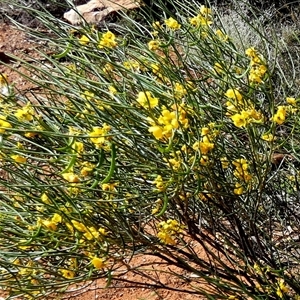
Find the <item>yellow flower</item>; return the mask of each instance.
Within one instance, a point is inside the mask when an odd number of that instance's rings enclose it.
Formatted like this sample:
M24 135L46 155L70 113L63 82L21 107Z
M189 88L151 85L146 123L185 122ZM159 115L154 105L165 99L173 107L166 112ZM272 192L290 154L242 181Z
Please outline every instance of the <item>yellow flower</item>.
M235 104L234 105L231 101L227 101L226 104L228 113L227 111L226 115L230 116L232 113L236 113L238 110Z
M236 127L243 127L247 125L247 123L248 115L246 114L236 114L232 116L231 117L231 118L233 122Z
M73 173L74 172L70 172L68 173L63 173L62 176L65 180L71 183L79 183L80 181L80 180L79 176Z
M259 56L255 56L251 58L250 62L250 66L255 67L253 68L258 67L263 63L263 61Z
M81 171L80 170L80 175L84 177L89 176L91 174L95 167L95 165L89 162L85 162L81 165L83 165Z
M152 25L153 29L157 30L160 29L161 29L161 25L159 21L155 21L157 22L153 22Z
M71 222L75 228L76 229L81 232L88 232L88 230L86 226L80 222L79 222L75 220L71 220Z
M282 298L285 296L283 295L289 292L289 288L286 285L284 281L284 279L279 279L278 282L278 287L276 291L276 294L281 298Z
M112 72L114 70L114 66L112 64L108 63L107 62L104 66L104 68L102 69L104 73L108 74Z
M244 114L248 114L249 118L249 122L253 122L255 121L257 123L263 123L264 119L264 117L261 112L258 111L253 108L251 108L244 112Z
M166 186L166 184L165 184L161 175L158 175L154 181L153 180L153 184L155 184L157 189L161 191L165 190Z
M159 212L161 208L163 203L162 199L159 199L155 201L156 205L152 210L151 213L153 215Z
M291 97L287 97L286 100L288 104L295 106L297 103L295 98Z
M199 145L201 154L204 155L211 151L214 147L214 144L209 142L200 142L200 144Z
M100 235L104 237L108 235L107 231L103 228L99 228L98 231L100 234Z
M36 132L27 132L23 135L28 138L33 138L37 136L39 134Z
M103 191L107 191L112 192L116 190L116 188L115 187L119 184L116 182L114 183L103 183L101 186L101 187Z
M110 94L115 95L117 94L117 89L113 86L111 84L108 88L108 89L110 93Z
M152 40L148 42L148 46L149 50L153 51L158 49L160 45L160 42L157 40Z
M26 103L28 104L20 109L18 109L14 115L16 116L19 121L32 121L33 119L34 111L30 103Z
M163 230L170 231L172 233L178 233L182 231L182 227L178 221L174 219L168 219L167 221L163 221L159 223L159 227L163 229Z
M215 70L217 74L222 74L224 72L223 68L221 64L217 62L216 64L215 62L214 69Z
M200 161L200 165L204 165L203 166L207 165L210 161L209 157L206 155L201 155Z
M44 220L40 222L43 224L41 225L43 225L48 229L54 231L58 230L57 229L57 223L54 222L50 220Z
M236 183L235 185L234 194L238 195L242 195L244 191L244 189L240 183Z
M88 44L90 40L86 35L82 35L79 39L79 43L83 45L84 45Z
M257 56L257 52L255 48L253 47L249 47L251 48L246 49L245 54L250 57L253 58Z
M12 128L12 125L8 122L6 120L6 116L0 115L0 134L5 132L6 129L11 128Z
M224 34L219 28L218 30L215 31L217 32L215 32L217 36L218 36L221 41L225 42L229 39L228 35Z
M177 129L179 126L179 125L176 112L174 111L170 111L166 109L163 109L161 115L158 119L159 124L165 125L165 130L170 131L173 129Z
M252 179L252 175L248 172L248 163L246 159L240 158L242 159L237 159L231 163L236 167L236 168L233 173L234 176L240 180L243 180L244 182L248 182ZM236 187L237 189L240 187Z
M227 158L225 157L224 157L220 158L220 159L222 166L222 168L225 169L229 167L229 162Z
M209 134L210 132L210 128L208 127L205 127L201 128L201 136L205 136Z
M27 159L27 158L20 155L12 155L11 157L15 162L20 163L26 163Z
M262 135L261 138L266 141L270 142L274 141L274 135L270 133L266 133Z
M200 151L202 155L206 155L209 152L214 148L214 144L208 141L210 140L206 139L202 141L198 141L193 144L192 148L196 151Z
M60 272L64 278L69 279L73 279L75 275L75 272L67 269L59 269Z
M236 100L239 102L241 102L243 98L239 91L236 89L228 89L225 94L225 96L231 99Z
M93 227L88 227L87 232L84 233L84 237L88 240L98 239L100 235L100 233Z
M49 204L51 204L51 202L49 198L46 193L43 193L41 197L41 199L44 203Z
M159 225L159 231L157 235L157 236L161 241L162 243L167 244L175 244L175 240L173 238L175 235L181 232L182 232L183 226L176 220L172 219L168 219L167 221L160 222Z
M261 82L263 77L267 71L267 67L264 65L254 65L250 70L250 72L248 78L250 82L262 83Z
M151 93L148 91L144 92L139 92L137 99L137 101L142 107L147 108L153 108L157 106L159 102L159 99L155 97L152 97Z
M100 49L105 48L113 48L117 46L117 42L114 40L116 39L114 34L112 32L108 31L107 32L103 34L98 46Z
M57 223L61 223L62 222L62 218L59 214L55 213L51 219L51 221L57 224Z
M103 269L105 266L105 261L104 263L103 259L97 257L93 257L91 261L92 265L97 269Z
M174 94L175 98L180 99L186 95L187 95L187 91L183 85L177 82L174 85Z
M127 60L129 61L124 61L123 64L125 68L129 70L133 70L134 72L134 70L138 71L140 68L140 63L138 61L132 60Z
M251 69L250 72L250 73L248 77L248 78L250 82L258 83L262 83L263 81L261 77L261 76L254 72L253 73Z
M157 237L159 238L162 243L172 245L176 244L175 241L169 233L165 232L158 232Z
M253 267L254 270L257 274L262 275L263 275L262 269L261 268L259 264L257 263L255 263Z
M155 125L154 126L150 126L148 130L151 134L152 133L155 138L159 140L160 139L162 139L164 135L163 134L163 130L161 126Z
M208 19L209 18L203 16L202 14L198 14L197 16L190 18L190 24L196 27L203 26L208 26L208 25L212 24L212 21Z
M148 130L149 132L153 134L156 139L170 138L172 135L174 130L178 129L180 123L186 129L189 125L189 121L186 117L186 112L184 109L183 104L178 107L174 105L174 111L169 111L169 110L165 108L162 110L161 114L157 120L158 124L151 118L150 117L146 118L151 125ZM184 93L185 89L184 90L180 90L178 85L177 87L180 92L180 93Z
M91 101L94 97L96 95L92 92L88 91L84 91L81 95L81 97L87 100L87 101Z
M75 150L76 153L83 153L84 149L84 144L81 142L77 142L77 141L72 145L72 149Z
M286 107L284 106L278 106L278 109L276 113L271 119L271 120L280 125L284 123L286 116Z
M247 170L248 166L248 163L246 159L242 158L238 159L237 159L232 162L233 165L237 168L241 168L243 170Z
M170 17L170 18L164 21L167 26L168 27L173 30L177 30L180 29L181 26L174 18Z
M260 74L261 78L267 71L267 67L264 65L260 65L258 66L256 71Z
M110 137L108 134L111 129L112 128L108 125L104 123L102 127L93 127L93 129L89 134L91 141L95 144L96 148L104 148L102 149L107 150L110 148L109 143Z
M203 15L208 15L212 13L210 12L212 12L210 8L208 8L204 5L201 5L200 9L200 13Z
M171 158L168 160L167 160L168 162L174 170L178 170L180 167L182 163L182 161L179 157L179 159Z

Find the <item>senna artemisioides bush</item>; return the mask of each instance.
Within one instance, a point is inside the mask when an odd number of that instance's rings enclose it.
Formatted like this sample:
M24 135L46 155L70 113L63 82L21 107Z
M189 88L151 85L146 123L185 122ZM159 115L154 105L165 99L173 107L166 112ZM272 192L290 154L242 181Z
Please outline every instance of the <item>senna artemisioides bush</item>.
M292 50L283 56L289 48L271 25L262 28L259 20L245 18L247 5L236 3L234 20L207 5L191 4L182 0L182 9L175 12L176 18L166 16L159 20L147 19L141 7L139 21L124 14L120 24L105 28L85 25L76 28L40 13L40 17L52 32L49 41L49 49L54 49L55 55L43 54L46 64L21 62L32 74L31 80L39 87L31 94L23 94L14 89L6 76L1 74L1 109L0 123L1 143L0 245L1 286L13 297L37 298L65 291L70 284L108 277L108 286L112 280L123 280L119 273L136 272L152 280L138 285L159 288L169 288L156 277L156 269L151 271L141 265L132 267L130 258L135 255L149 255L159 257L166 265L179 267L176 272L161 268L188 283L182 291L202 295L211 299L294 299L300 294L298 233L299 229L299 84L299 68L286 68L288 56L290 65L295 66ZM249 35L242 34L237 22Z

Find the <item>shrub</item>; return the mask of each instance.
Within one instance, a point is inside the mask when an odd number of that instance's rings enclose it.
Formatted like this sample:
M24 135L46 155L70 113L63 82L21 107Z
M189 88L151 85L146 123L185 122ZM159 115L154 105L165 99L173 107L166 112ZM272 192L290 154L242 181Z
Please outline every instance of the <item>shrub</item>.
M154 281L152 287L169 288L155 277L155 272L145 271L142 265L132 270L128 261L133 255L146 254L160 258L164 263L178 267L182 272L169 272L187 282L190 287L183 290L213 299L295 299L300 293L298 261L299 195L298 149L299 143L299 68L291 58L297 55L271 27L260 28L257 20L245 21L242 7L233 20L207 7L183 1L181 13L159 22L149 19L139 23L125 15L123 26L115 25L114 32L107 30L99 31L94 26L73 27L61 21L45 22L55 36L48 39L57 53L53 57L45 55L48 65L22 63L36 76L30 79L41 88L33 96L20 95L14 91L2 75L1 154L1 231L1 284L11 295L37 298L64 291L70 284L103 277L113 280L123 280L114 274L123 266ZM231 26L238 20L250 32L249 39L239 31L239 25ZM294 68L288 69L284 62L287 58Z

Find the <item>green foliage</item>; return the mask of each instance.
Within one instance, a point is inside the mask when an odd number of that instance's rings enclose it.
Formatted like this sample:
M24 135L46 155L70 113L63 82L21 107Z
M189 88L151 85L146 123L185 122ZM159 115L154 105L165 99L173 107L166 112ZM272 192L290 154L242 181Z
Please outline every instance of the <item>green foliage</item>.
M140 23L124 15L126 26L115 26L114 33L108 30L100 31L91 26L75 28L59 21L46 23L55 36L48 41L57 54L52 57L45 55L47 62L44 66L22 62L34 75L31 80L41 88L33 96L15 94L4 75L1 82L2 110L0 118L1 145L0 246L1 285L12 297L20 295L34 299L63 291L71 284L103 277L116 281L119 269L143 274L154 281L153 287L169 288L141 265L130 271L130 259L133 255L150 254L186 272L170 272L190 284L189 288L182 291L203 295L211 299L292 299L300 295L297 236L299 225L299 173L297 168L299 159L299 85L295 84L299 74L299 69L285 70L281 53L284 43L280 38L270 41L271 26L265 30L244 20L242 9L239 16L256 40L256 45L249 45L238 32L231 34L219 14L204 6L194 7L184 1L181 15L155 23L150 19ZM289 52L290 64L294 54Z

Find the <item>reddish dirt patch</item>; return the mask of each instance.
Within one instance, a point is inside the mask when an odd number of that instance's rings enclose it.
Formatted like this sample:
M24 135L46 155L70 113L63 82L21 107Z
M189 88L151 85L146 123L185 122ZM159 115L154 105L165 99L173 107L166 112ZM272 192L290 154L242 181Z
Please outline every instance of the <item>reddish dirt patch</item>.
M157 279L170 287L173 291L161 289L157 289L150 287L151 282L144 277L133 272L128 272L118 278L123 279L138 283L142 282L150 285L142 288L134 287L130 284L120 281L113 281L109 288L104 289L107 284L106 279L100 279L79 287L72 287L69 292L62 297L63 299L82 300L98 299L109 300L120 300L118 299L130 300L134 299L141 300L184 300L203 299L194 294L183 293L175 290L188 289L187 284L183 281L165 272L171 271L184 272L165 265L158 266L162 272L156 272ZM21 74L31 77L34 76L27 69L24 64L11 57L17 57L26 62L38 63L41 59L37 51L43 49L47 46L46 42L39 41L30 37L12 25L1 23L0 40L0 73L7 75L9 83L13 85L18 94L23 95L36 92L36 87L23 76ZM148 269L152 270L157 269L159 260L149 256L136 256L131 260L130 265L131 270L146 263ZM0 298L6 295L0 292ZM199 253L200 256L204 254Z
M106 279L100 279L91 283L89 286L77 291L73 292L69 295L68 294L62 299L75 300L102 299L105 300L118 300L122 299L127 300L175 300L190 300L199 299L197 300L205 299L198 295L180 292L179 290L192 290L185 282L176 277L164 272L174 271L181 272L181 274L186 273L182 270L178 270L177 268L164 265L158 265L158 259L156 258L144 256L135 256L130 263L130 267L133 269L146 263L147 265L144 269L146 268L154 271L147 272L153 276L155 274L156 279L174 290L159 289L150 287L142 287L144 288L133 287L133 284L129 284L121 281L112 281L110 288L105 289L106 283ZM120 280L126 280L137 283L145 283L154 284L150 280L141 275L130 272L125 275L119 276ZM157 273L153 270L158 270Z
M29 63L34 62L34 61L38 62L39 60L38 50L40 50L46 46L45 42L35 40L13 26L2 22L0 33L0 74L3 73L7 75L9 83L14 85L16 89L22 94L34 88L33 84L28 81L24 76L20 76L20 73L24 74L28 76L32 76L23 64L17 61L12 57L17 57Z

